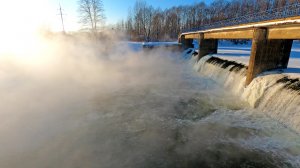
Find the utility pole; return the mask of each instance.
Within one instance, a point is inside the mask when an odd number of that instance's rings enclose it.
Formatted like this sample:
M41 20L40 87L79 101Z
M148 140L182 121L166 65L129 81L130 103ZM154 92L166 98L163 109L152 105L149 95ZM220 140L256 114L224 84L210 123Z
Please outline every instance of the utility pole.
M64 23L62 10L61 5L60 3L59 6L60 7L59 10L62 24L63 33L65 33Z

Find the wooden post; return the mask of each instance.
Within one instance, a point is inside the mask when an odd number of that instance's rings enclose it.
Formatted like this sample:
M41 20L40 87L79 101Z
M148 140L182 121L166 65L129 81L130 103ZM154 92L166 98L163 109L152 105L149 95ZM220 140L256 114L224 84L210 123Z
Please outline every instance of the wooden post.
M267 41L267 29L263 28L257 28L259 29L255 29L254 32L252 42L252 46L250 58L248 68L246 82L246 83L244 84L249 85L253 79L257 74L261 72L259 64L261 63L261 60L264 53L265 48Z
M185 37L183 34L180 39L180 41L183 47L183 49L194 48L193 41L193 39L185 39Z
M287 68L288 63L293 42L293 40L268 40L267 43L266 59L265 59L268 64L267 66L266 64L266 69L283 68Z
M274 69L279 68L287 68L291 50L293 40L267 40L268 36L267 38L268 30L265 28L258 28L254 30L254 32L252 42L252 47L247 74L246 82L246 86L250 84L253 79L260 73L265 71Z
M203 57L209 54L215 54L217 53L218 45L218 40L216 39L204 39L204 33L200 33L199 44L198 60L199 60Z

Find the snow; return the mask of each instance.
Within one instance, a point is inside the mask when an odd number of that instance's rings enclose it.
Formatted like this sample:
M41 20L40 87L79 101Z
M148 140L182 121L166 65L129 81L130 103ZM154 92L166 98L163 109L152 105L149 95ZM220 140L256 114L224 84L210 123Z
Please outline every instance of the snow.
M226 41L221 41L219 44L218 52L217 54L213 54L213 56L228 60L237 61L235 62L242 63L248 66L251 50L251 43L246 44L242 45L234 45L233 43ZM274 73L281 73L287 75L291 77L300 78L300 42L298 41L294 41L292 49L288 66L288 67L289 68L278 71L274 71Z
M141 44L146 45L156 46L167 45L178 45L178 42L176 41L172 42L144 42Z
M220 40L219 43L218 52L217 54L213 54L213 56L228 60L236 61L236 62L248 65L251 52L251 41L250 41L246 44L234 44L231 42L223 40L224 41ZM296 77L300 78L300 41L294 40L293 45L288 66L288 68L283 70L278 71L274 71L274 73L282 73L291 77ZM139 51L142 50L142 46L145 45L157 46L166 45L173 45L178 43L176 42L143 42L145 43L139 42L126 42L131 49L135 51ZM194 45L197 50L198 43L197 40L194 40Z
M248 65L249 60L251 52L251 43L246 44L242 45L241 44L235 45L233 43L226 41L221 41L219 44L218 53L213 55L213 56L222 58L223 59L231 60Z
M129 48L133 51L137 52L142 50L143 48L143 46L154 46L152 47L161 46L167 46L178 45L178 42L177 41L171 42L133 42L123 41L125 42L121 42L124 46L124 44L126 45L127 44Z

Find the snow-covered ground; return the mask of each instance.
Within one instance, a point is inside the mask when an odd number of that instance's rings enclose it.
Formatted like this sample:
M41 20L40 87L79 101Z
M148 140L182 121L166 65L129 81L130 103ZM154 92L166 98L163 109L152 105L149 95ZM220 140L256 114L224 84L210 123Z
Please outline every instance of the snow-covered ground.
M219 44L218 50L218 54L214 54L213 56L228 60L231 60L248 65L251 51L251 41L247 44L238 44L236 45L231 42L227 41L220 41ZM288 68L281 71L279 72L283 72L283 73L292 77L299 77L300 79L300 41L295 40L293 44L292 50L289 61ZM142 50L142 46L145 45L157 46L164 45L173 45L178 43L176 42L151 42L147 43L137 42L123 42L126 43L133 51L138 51ZM198 45L196 40L195 42L194 40L194 45L196 50Z
M230 42L226 41L222 41L219 43L218 54L214 54L213 56L219 57L227 60L231 60L248 65L249 60L251 51L251 43L240 45L242 44L236 45L235 45ZM286 74L293 77L300 77L300 42L298 41L294 41L290 58L288 66L288 69L283 70L284 74Z

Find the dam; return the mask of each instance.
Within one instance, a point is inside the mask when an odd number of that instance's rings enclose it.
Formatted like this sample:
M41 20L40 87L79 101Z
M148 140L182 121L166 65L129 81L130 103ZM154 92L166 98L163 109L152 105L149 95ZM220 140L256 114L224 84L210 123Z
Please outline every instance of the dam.
M299 111L298 106L300 102L298 98L300 88L299 75L292 77L288 74L284 74L288 66L293 44L293 40L298 45L300 37L300 30L299 4L295 4L285 8L273 9L269 11L262 12L255 15L244 16L237 18L226 20L185 31L180 34L178 40L184 49L192 48L196 47L199 50L189 50L193 56L195 70L201 74L217 81L249 103L251 107L259 109L273 118L294 129L299 131ZM242 63L219 58L213 55L218 55L219 40L251 40L249 54L249 58L247 63ZM197 46L192 45L195 39Z
M184 46L186 48L190 47L193 39L197 39L200 43L199 48L198 59L200 59L204 56L208 54L212 54L217 53L218 43L218 39L252 39L252 50L248 68L247 75L246 85L250 84L253 79L260 73L269 70L279 68L286 68L288 64L290 54L293 41L294 40L300 39L300 22L299 17L293 17L291 18L287 18L280 20L274 20L262 22L252 23L243 25L239 25L230 27L226 27L196 32L190 32L181 34L179 40Z
M254 78L261 72L278 68L287 68L293 40L300 40L300 7L299 9L300 3L295 4L282 8L276 8L255 14L246 15L231 19L224 20L189 30L186 30L179 35L178 41L186 48L192 47L192 43L193 39L198 40L200 45L199 46L198 59L199 59L208 54L213 54L217 53L218 44L218 40L223 39L236 39L234 40L243 39L252 39L252 46L250 59L248 64L247 77L245 85L249 85Z

